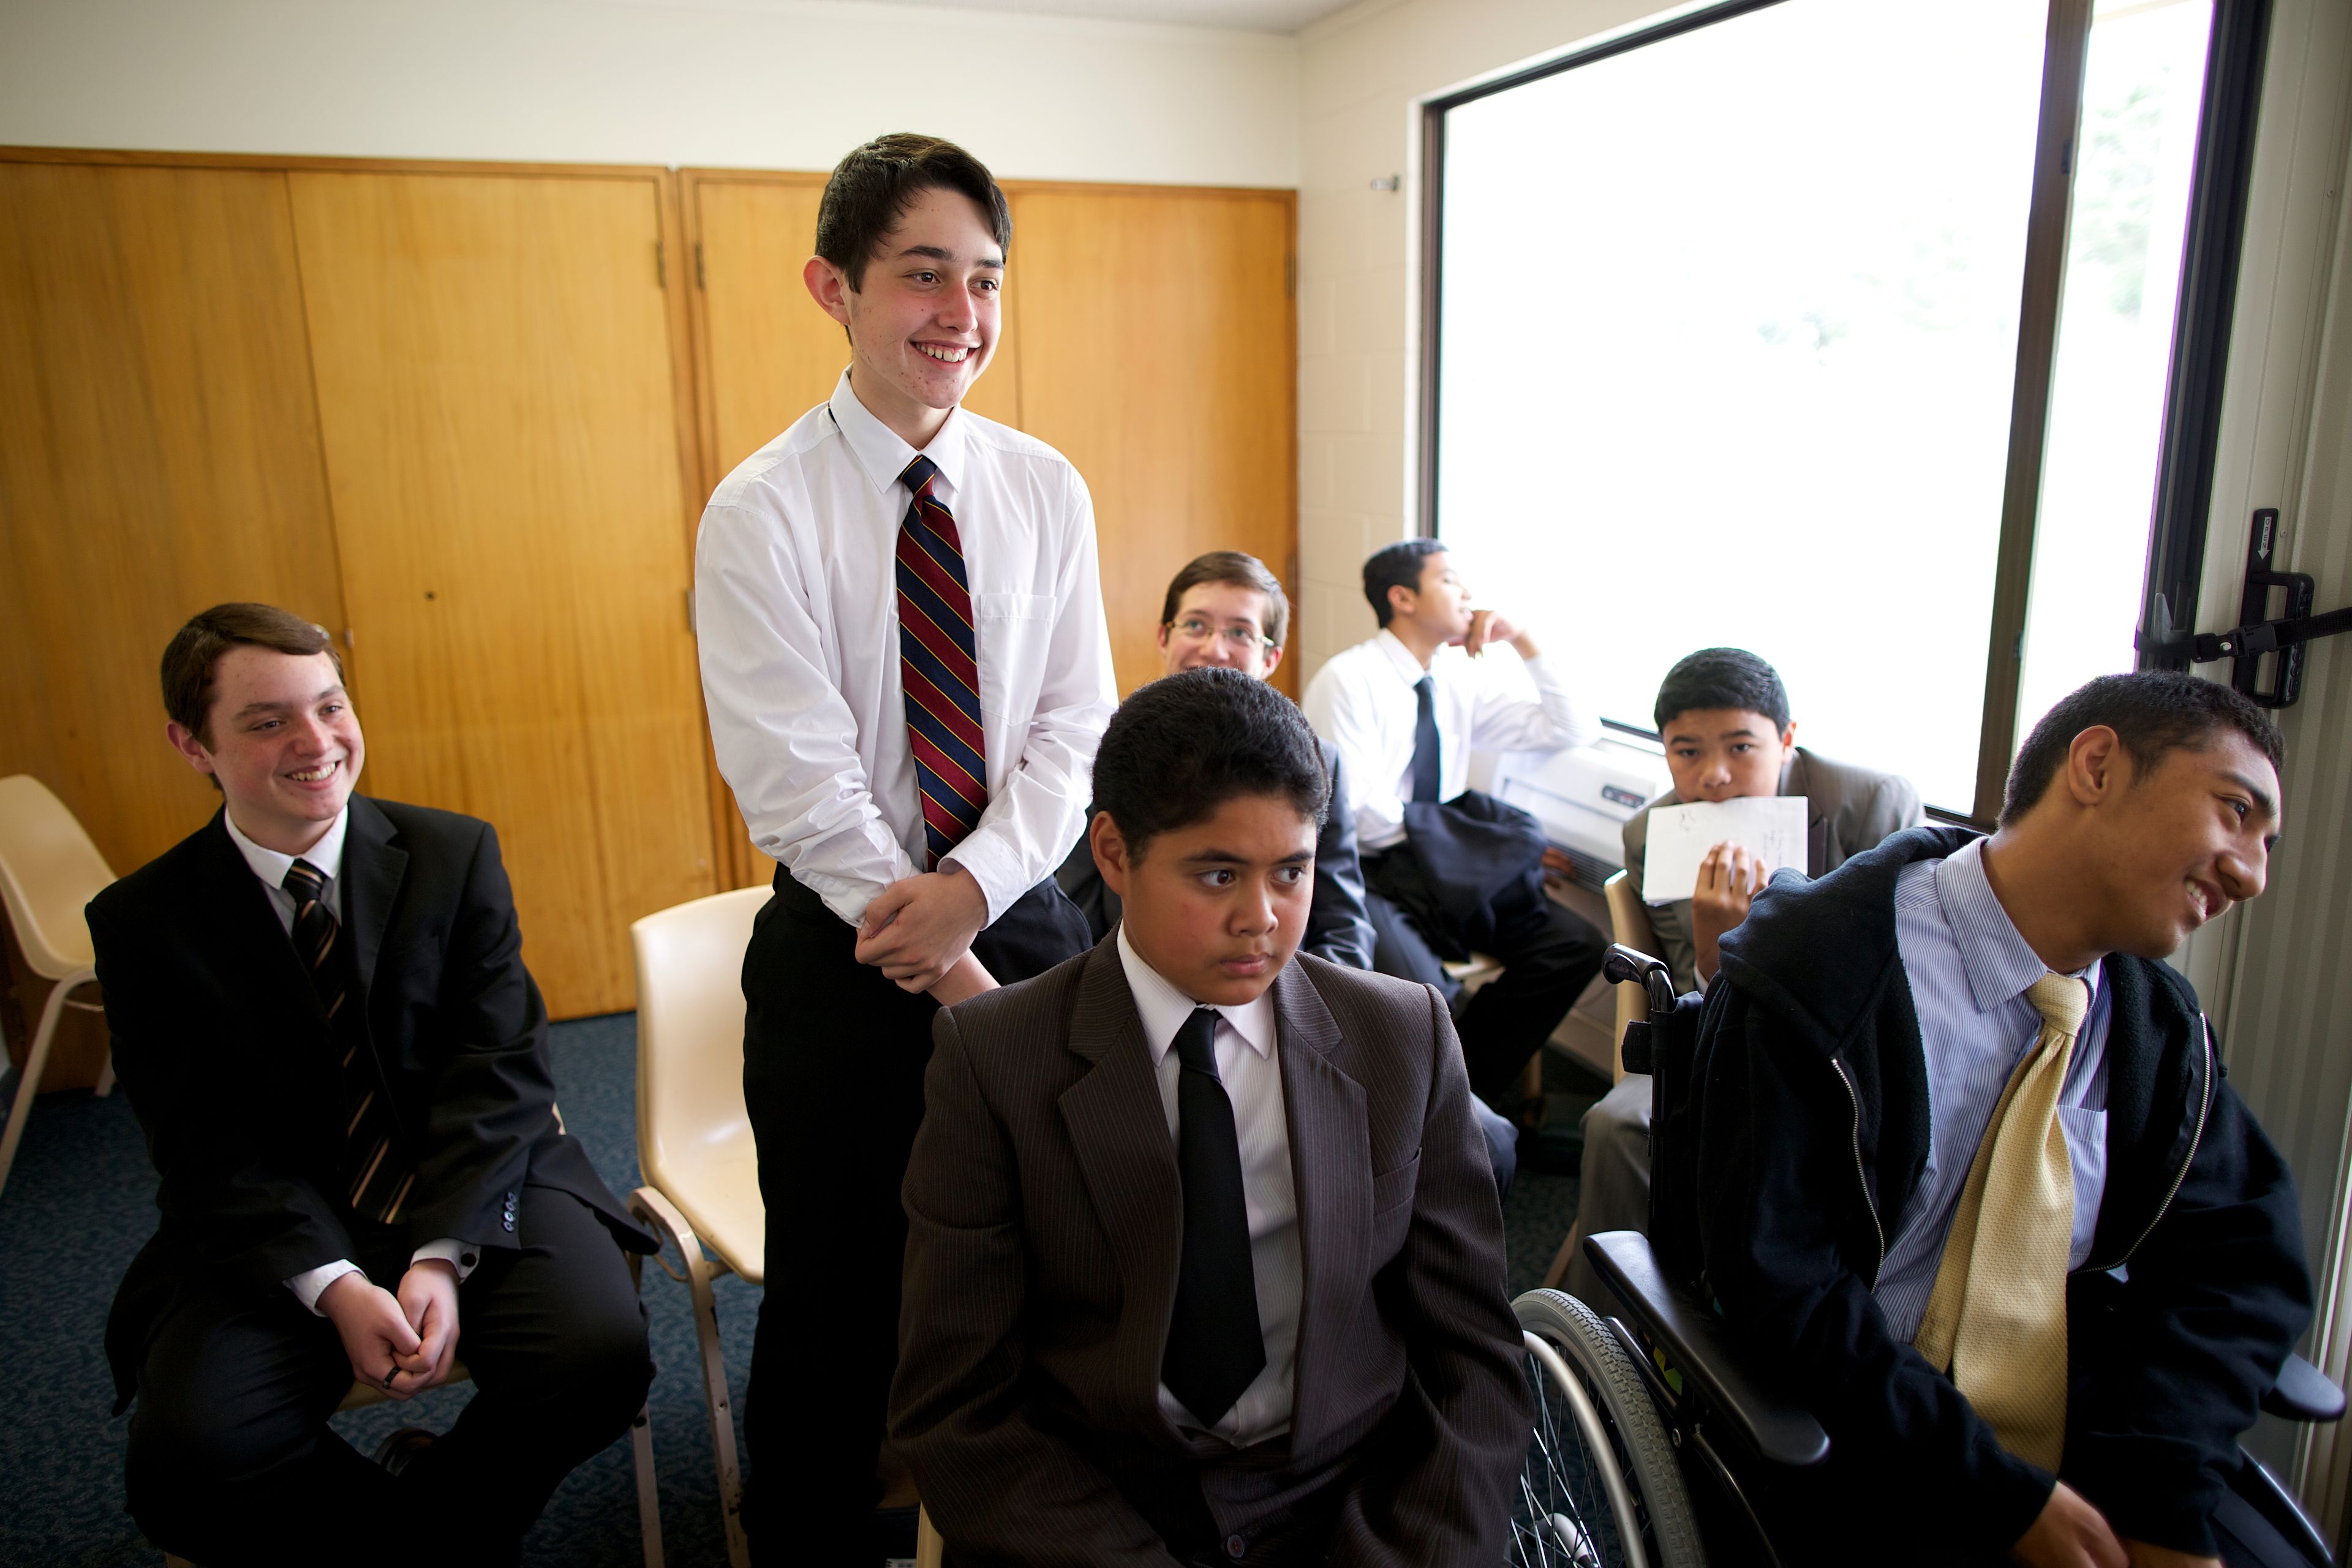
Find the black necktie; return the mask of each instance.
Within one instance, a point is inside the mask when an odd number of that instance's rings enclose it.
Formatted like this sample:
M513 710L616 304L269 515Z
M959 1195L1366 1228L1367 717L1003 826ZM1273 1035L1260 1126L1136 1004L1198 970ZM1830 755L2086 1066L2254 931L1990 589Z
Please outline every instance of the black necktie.
M1442 781L1440 741L1433 710L1433 677L1426 674L1415 684L1417 705L1412 767L1412 802L1438 803L1442 798Z
M333 1032L342 1091L343 1199L355 1212L387 1224L396 1222L415 1176L397 1156L396 1120L388 1103L352 997L356 990L348 945L339 942L340 924L324 901L325 875L305 860L296 859L280 884L295 901L296 913L290 934L297 955L304 964Z
M1213 1426L1225 1415L1266 1363L1256 1303L1238 1142L1232 1106L1215 1067L1213 1043L1218 1015L1211 1008L1198 1008L1180 1029L1172 1045L1181 1065L1178 1086L1179 1159L1183 1197L1183 1242L1181 1268L1162 1369L1164 1384L1204 1426Z

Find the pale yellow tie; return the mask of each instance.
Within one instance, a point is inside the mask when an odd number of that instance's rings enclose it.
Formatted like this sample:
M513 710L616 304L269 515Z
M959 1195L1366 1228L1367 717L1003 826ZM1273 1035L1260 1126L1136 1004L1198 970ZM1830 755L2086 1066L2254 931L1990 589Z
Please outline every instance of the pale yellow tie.
M2009 1079L1977 1150L1939 1263L1936 1282L1914 1345L1934 1366L1946 1370L2010 1453L2054 1472L2063 1451L2068 1360L2066 1278L2072 1246L2074 1205L2072 1161L2055 1110L2090 995L2084 982L2048 972L2025 993L2044 1021L2037 1039Z

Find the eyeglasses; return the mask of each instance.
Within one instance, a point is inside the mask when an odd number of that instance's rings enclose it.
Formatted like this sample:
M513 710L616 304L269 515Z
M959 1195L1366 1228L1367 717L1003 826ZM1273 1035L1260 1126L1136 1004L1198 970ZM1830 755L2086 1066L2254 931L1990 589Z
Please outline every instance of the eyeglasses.
M1244 626L1229 626L1220 629L1199 616L1188 616L1173 624L1173 630L1190 641L1204 641L1213 636L1220 637L1236 653L1246 653L1261 647L1270 650L1276 644L1255 630Z

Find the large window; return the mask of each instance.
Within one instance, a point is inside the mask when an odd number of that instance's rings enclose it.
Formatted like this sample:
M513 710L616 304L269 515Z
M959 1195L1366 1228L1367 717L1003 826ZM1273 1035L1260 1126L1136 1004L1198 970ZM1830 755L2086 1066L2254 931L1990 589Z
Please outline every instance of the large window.
M1717 642L1752 647L1783 670L1808 744L1914 777L1930 803L1965 816L1985 810L1980 752L2013 742L2054 698L2094 673L2132 667L2165 413L2214 0L2107 0L2084 29L2080 1L1783 0L1728 5L1432 108L1434 368L1424 440L1426 523L1454 548L1475 589L1539 621L1605 718L1646 729L1659 678L1683 652Z

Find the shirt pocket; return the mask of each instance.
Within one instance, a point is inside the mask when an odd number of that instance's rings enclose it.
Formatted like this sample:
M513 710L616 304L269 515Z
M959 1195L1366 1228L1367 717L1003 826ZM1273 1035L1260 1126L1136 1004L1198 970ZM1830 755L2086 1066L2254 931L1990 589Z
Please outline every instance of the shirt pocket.
M2066 1141L2073 1174L2074 1202L2073 1237L2068 1267L2073 1270L2087 1261L2097 1224L2106 1163L2106 1110L2061 1106L2057 1113Z
M981 593L972 595L980 679L980 698L984 711L1024 722L1036 710L1055 622L1056 603L1055 595L1020 593Z

